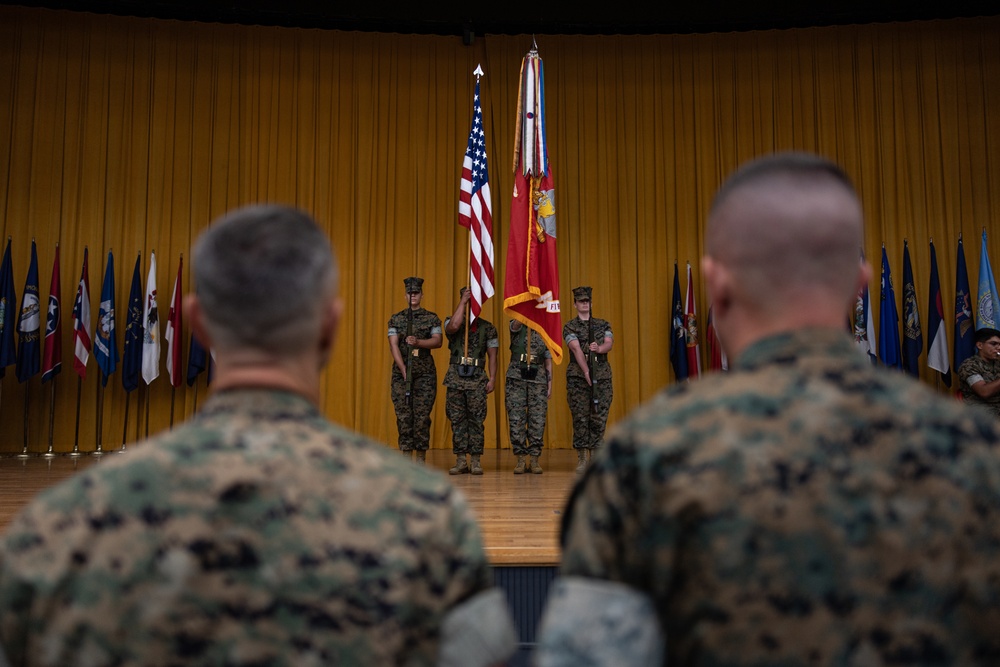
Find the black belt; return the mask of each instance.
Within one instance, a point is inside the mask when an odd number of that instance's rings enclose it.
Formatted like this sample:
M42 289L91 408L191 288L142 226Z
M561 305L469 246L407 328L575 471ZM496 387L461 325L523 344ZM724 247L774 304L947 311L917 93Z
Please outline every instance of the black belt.
M430 350L423 348L412 348L409 354L415 357L426 357L430 356Z
M459 365L479 367L485 367L485 360L481 359L465 357L457 357L452 359L450 363L453 365Z
M521 354L518 360L523 363L530 364L536 364L540 362L540 355Z
M607 362L607 353L589 353L590 357L591 355L595 361L602 361Z

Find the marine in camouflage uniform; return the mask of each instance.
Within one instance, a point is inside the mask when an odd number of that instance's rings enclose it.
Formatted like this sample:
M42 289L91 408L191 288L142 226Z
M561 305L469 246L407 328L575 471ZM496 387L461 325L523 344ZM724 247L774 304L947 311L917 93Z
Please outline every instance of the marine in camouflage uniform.
M781 154L761 159L740 170L717 194L708 225L702 270L713 302L717 332L734 366L730 372L674 385L615 425L606 446L573 489L563 521L560 595L550 598L540 630L538 667L565 666L597 637L602 651L616 653L613 664L718 665L981 665L1000 660L1000 427L987 415L966 408L906 375L872 366L843 331L843 313L872 271L857 259L862 223L861 207L847 177L826 159L798 154ZM612 619L614 608L627 606L632 611ZM588 582L609 584L595 593L587 589ZM660 641L634 642L654 631ZM573 665L602 664L589 656Z
M536 474L544 472L537 461L543 446L543 437L546 423L548 402L551 395L552 377L552 361L551 354L542 337L533 333L519 321L511 320L509 326L511 334L511 355L505 378L505 407L507 412L512 453L518 458L513 473L522 475L526 469L525 457L531 457L527 469Z
M476 318L471 326L466 326L466 310L472 293L464 286L460 291L460 299L455 311L445 322L445 332L449 343L450 361L444 380L446 391L446 415L451 422L453 434L453 452L456 456L456 464L448 472L453 475L467 473L483 475L480 458L484 450L484 424L487 414L487 395L493 392L497 373L497 352L499 345L497 330L493 324L481 317Z
M436 368L430 350L442 346L441 322L437 315L421 307L423 278L411 277L404 280L409 307L391 316L388 323L388 341L393 360L391 382L391 396L396 416L398 435L398 447L405 454L416 450L417 461L424 461L430 438L431 414L437 391L437 377ZM412 377L408 385L405 371L409 367Z
M975 336L977 353L964 361L959 367L957 372L962 384L963 401L967 404L987 409L995 416L1000 417L1000 332L993 329L978 329Z
M578 460L577 472L582 472L589 458L591 451L601 446L613 396L612 373L606 354L612 349L613 341L611 326L606 320L591 317L592 287L582 286L573 289L574 302L578 315L563 326L563 338L571 353L571 361L567 366L567 398L573 420L573 448L577 450Z
M324 419L317 407L321 371L330 352L343 304L336 296L336 267L326 235L305 215L282 206L244 208L211 225L193 250L196 294L185 297L188 323L218 358L212 396L193 419L38 495L10 525L0 544L0 664L157 666L176 665L424 665L468 663L471 636L481 666L501 662L515 647L502 593L494 589L475 519L461 495L438 473L412 465L383 447ZM508 629L483 642L495 622Z

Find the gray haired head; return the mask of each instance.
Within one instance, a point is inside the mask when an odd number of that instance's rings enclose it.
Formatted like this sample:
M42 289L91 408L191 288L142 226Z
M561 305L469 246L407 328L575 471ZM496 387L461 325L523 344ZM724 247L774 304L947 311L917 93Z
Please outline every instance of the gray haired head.
M217 220L198 239L193 250L193 269L196 293L210 334L218 348L251 348L281 356L295 353L300 347L314 341L320 330L324 309L337 290L337 268L331 245L326 235L308 215L294 208L275 205L256 205L237 209Z

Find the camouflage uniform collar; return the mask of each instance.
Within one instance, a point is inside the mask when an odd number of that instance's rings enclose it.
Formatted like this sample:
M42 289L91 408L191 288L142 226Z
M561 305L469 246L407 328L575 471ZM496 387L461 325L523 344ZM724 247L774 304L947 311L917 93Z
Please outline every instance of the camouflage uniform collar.
M318 408L305 397L287 390L259 387L246 387L225 390L212 394L199 412L199 416L209 417L224 414L246 414L262 418L281 417L302 418L319 416Z
M759 340L747 347L736 363L736 367L742 369L753 369L765 366L791 362L804 357L843 357L847 359L856 359L858 364L868 363L864 356L858 352L853 340L846 332L828 328L810 328L772 335Z

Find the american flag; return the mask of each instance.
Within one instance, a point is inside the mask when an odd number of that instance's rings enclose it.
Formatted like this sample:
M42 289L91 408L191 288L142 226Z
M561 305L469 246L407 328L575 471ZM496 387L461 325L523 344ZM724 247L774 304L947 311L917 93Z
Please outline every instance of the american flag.
M491 195L488 179L487 156L480 98L480 84L477 76L474 100L474 114L467 147L463 161L459 207L459 224L470 231L470 268L471 310L470 323L480 315L483 303L494 294L494 253L492 235ZM481 75L482 71L477 67L476 73Z

